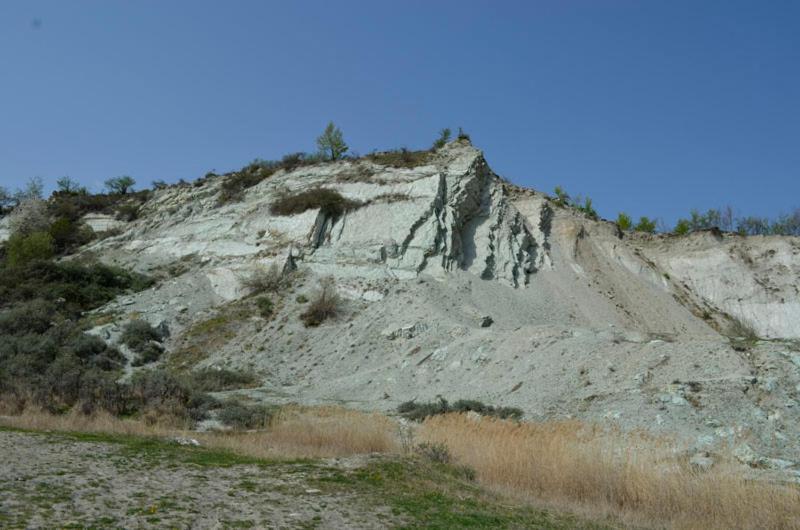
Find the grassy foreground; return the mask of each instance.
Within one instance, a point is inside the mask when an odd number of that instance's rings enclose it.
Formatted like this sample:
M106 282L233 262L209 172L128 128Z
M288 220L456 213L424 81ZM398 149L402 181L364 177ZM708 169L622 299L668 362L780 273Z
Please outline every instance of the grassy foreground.
M283 408L266 430L249 432L189 433L99 414L89 417L78 413L55 416L35 411L0 418L0 424L9 428L51 432L46 435L60 441L113 444L128 458L174 468L177 474L186 466L269 468L279 490L297 469L305 469L307 488L328 496L332 504L352 503L345 519L319 520L320 526L440 528L594 528L589 521L629 528L760 528L769 529L800 528L800 488L759 480L721 453L711 470L695 469L670 441L574 421L529 423L453 414L432 417L415 426L403 425L385 416L330 407L314 408ZM185 447L163 441L175 436L194 437L202 446ZM358 522L352 518L360 514L380 514L383 519Z
M11 477L19 472L10 461L0 466L8 480L0 479L0 526L7 528L48 527L71 528L120 528L129 527L178 528L218 526L225 528L319 528L338 527L361 528L533 528L550 529L601 528L575 518L507 504L482 490L457 467L402 456L372 455L341 463L312 459L268 459L242 455L225 449L185 446L159 438L127 434L64 432L37 432L4 427L0 429L0 440L43 454L40 463L47 466L35 476Z

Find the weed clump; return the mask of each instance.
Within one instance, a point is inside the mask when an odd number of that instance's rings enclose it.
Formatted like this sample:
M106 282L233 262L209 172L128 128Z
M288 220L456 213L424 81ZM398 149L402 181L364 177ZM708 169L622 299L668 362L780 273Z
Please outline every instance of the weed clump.
M258 385L258 378L252 374L243 372L220 368L206 368L191 372L187 376L190 386L199 391L204 392L215 392L245 388L249 388Z
M310 301L306 311L300 315L306 327L316 327L326 320L335 316L340 311L341 299L337 292L332 279L328 278L321 282L321 289L314 298Z
M126 345L133 351L137 353L137 358L132 362L133 366L142 366L157 361L161 356L164 350L160 343L164 338L162 333L148 323L142 320L133 320L126 325L120 339L122 343Z

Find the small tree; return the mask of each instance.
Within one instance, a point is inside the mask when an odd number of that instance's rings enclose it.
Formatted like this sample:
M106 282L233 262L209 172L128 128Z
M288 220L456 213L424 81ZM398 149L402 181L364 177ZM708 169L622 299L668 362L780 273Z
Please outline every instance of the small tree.
M619 212L616 223L620 230L625 231L630 230L633 224L632 219L629 215L623 212Z
M120 176L119 177L111 178L105 181L104 184L109 193L116 194L126 194L131 191L136 182L131 176Z
M471 143L471 138L469 134L464 131L460 126L458 129L458 134L456 139L461 140Z
M338 160L348 151L348 147L343 138L342 132L333 122L329 122L322 135L317 138L317 145L320 151L327 158L332 161Z
M86 188L81 186L78 182L66 176L60 178L56 181L57 191L70 194L86 194L87 192Z
M645 216L642 216L637 224L633 229L640 232L651 233L655 233L656 229L656 223L652 220Z
M14 199L18 203L28 200L37 199L42 199L44 186L41 177L33 177L29 179L24 188L17 190L14 195Z
M451 137L452 131L448 128L444 128L439 132L439 136L434 142L432 147L435 150L439 149L445 146L449 141Z
M679 219L676 224L674 229L674 233L678 235L684 235L688 234L691 230L690 222L685 219Z
M568 193L560 186L556 186L554 190L554 194L556 195L556 202L558 206L563 207L570 205L570 197Z

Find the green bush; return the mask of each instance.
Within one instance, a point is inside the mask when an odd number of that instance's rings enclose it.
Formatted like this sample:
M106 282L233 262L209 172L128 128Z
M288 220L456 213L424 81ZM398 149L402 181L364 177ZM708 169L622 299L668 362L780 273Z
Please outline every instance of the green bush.
M145 353L152 342L160 342L164 339L159 331L144 320L132 320L124 328L121 336L120 341L135 352L141 353Z
M240 429L253 429L264 428L268 426L272 418L273 413L270 408L262 405L256 405L244 404L235 400L230 400L223 403L221 408L218 413L218 419L223 423L232 427Z
M655 233L656 229L656 223L652 220L645 216L641 216L639 221L634 228L635 231L647 233Z
M570 205L570 197L568 193L560 186L555 186L554 193L556 197L555 202L557 206L561 207L565 207Z
M187 376L192 387L199 391L206 392L215 392L245 388L251 388L258 385L259 381L257 377L252 374L226 369L207 368L191 372Z
M273 214L282 216L299 214L312 209L318 209L326 215L337 218L347 211L360 207L361 203L344 197L336 191L323 188L313 188L308 190L294 194L284 194L271 204L270 209Z
M415 421L421 421L430 416L449 413L450 412L458 412L462 413L472 411L484 416L489 416L504 419L520 420L524 413L521 409L513 407L497 407L488 405L476 400L459 400L451 405L444 397L435 402L423 403L417 403L413 401L405 402L398 406L398 412L406 418Z
M440 131L439 136L434 142L432 146L432 149L436 150L440 149L446 145L450 140L452 134L450 128L445 128Z
M274 308L273 304L270 298L265 296L257 298L255 302L260 314L264 318L269 318L273 314Z
M132 362L132 366L138 367L158 361L164 352L163 347L158 344L152 343L148 343L139 350L136 357Z
M631 217L627 214L623 212L619 212L616 223L620 230L627 231L631 229L633 224Z
M689 221L685 219L679 219L674 229L674 233L678 235L686 235L691 231L691 227Z
M13 234L6 243L6 261L12 267L22 267L36 260L46 260L51 258L54 254L54 245L52 236L46 232L34 232L28 235Z

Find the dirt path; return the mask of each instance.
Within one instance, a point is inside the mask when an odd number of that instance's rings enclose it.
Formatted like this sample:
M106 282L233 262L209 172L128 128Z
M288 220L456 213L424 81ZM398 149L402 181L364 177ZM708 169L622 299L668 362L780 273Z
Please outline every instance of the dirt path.
M367 506L354 494L322 491L313 483L327 473L325 465L302 463L261 464L228 462L199 453L186 459L180 446L172 450L144 446L134 450L127 444L77 440L60 435L0 431L0 527L22 528L85 527L116 528L384 528L397 522L388 508Z

